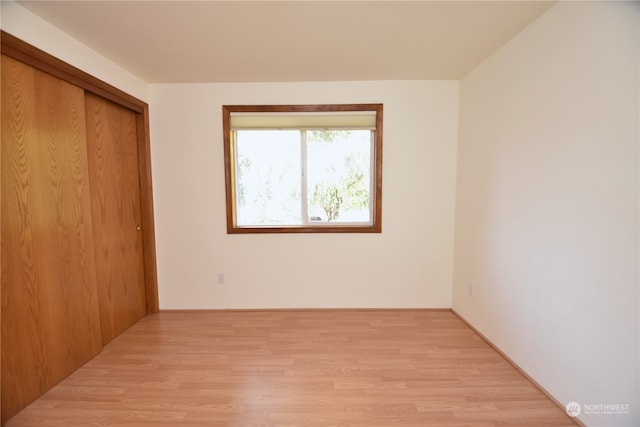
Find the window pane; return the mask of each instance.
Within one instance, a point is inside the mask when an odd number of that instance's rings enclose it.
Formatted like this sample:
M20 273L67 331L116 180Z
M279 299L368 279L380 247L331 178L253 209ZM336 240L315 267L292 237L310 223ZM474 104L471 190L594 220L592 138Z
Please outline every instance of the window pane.
M236 200L237 204L236 221L238 226L261 225L294 225L301 224L300 143L300 131L254 130L236 131Z
M227 223L227 233L232 234L261 233L381 233L382 203L382 144L383 104L327 104L323 105L226 105L222 107Z
M307 131L307 175L308 213L310 222L371 222L370 206L371 202L370 193L371 184L370 179L372 135L370 130L322 130L320 131Z

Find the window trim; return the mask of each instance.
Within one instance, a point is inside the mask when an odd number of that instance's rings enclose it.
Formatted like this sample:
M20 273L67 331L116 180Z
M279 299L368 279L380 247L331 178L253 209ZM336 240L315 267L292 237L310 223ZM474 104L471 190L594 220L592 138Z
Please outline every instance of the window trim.
M317 104L315 105L223 105L223 135L225 179L226 212L227 234L289 233L382 233L382 158L383 118L383 104ZM374 204L372 224L344 225L319 225L240 227L236 225L235 206L235 185L234 181L235 173L234 169L235 165L234 159L230 118L232 113L244 112L252 113L325 112L344 112L347 111L372 111L376 113L376 123L374 149L374 154L373 189L372 200Z

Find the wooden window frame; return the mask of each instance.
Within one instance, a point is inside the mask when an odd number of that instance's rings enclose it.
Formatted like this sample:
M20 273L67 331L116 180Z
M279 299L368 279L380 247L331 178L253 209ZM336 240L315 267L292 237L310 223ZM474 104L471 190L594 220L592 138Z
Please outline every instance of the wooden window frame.
M313 105L224 105L222 108L225 182L227 234L291 233L382 233L382 151L383 129L383 104L315 104ZM375 156L374 162L373 179L373 193L371 198L374 204L371 224L361 225L305 225L242 227L236 225L235 200L235 177L231 122L231 113L308 113L348 112L376 112L376 123L373 155Z

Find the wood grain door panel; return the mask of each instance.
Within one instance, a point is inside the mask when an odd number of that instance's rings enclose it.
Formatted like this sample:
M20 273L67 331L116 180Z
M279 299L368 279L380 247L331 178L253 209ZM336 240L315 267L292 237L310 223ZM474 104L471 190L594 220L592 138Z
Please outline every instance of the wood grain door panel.
M142 243L140 196L137 143L137 122L135 113L110 101L87 93L85 99L89 172L91 182L93 225L95 239L98 291L103 345L107 343L146 315L146 301Z
M90 186L87 162L84 90L7 57L3 56L1 93L2 125L1 181L2 185L1 230L1 311L2 421L7 419L97 354L102 349L96 282L96 270L90 198Z

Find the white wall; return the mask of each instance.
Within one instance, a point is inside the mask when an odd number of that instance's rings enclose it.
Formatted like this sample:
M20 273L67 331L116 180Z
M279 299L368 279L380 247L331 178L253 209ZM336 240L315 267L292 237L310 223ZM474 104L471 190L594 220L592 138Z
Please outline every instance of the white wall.
M13 1L1 0L0 5L0 28L4 31L98 78L143 101L148 102L148 87L146 83L126 70L79 42Z
M592 426L639 426L639 201L639 129L638 2L560 2L461 81L453 303L453 308L468 320L563 404L573 401L583 404L580 419ZM585 414L588 404L630 404L629 415ZM475 296L468 295L467 283L475 283Z
M406 82L365 82L150 85L150 108L160 305L162 309L328 307L450 307L453 253L453 235L458 89L458 82L410 81ZM348 234L226 235L221 105L228 104L276 104L357 103L384 102L383 181L382 234ZM226 285L216 285L217 272L226 273Z

